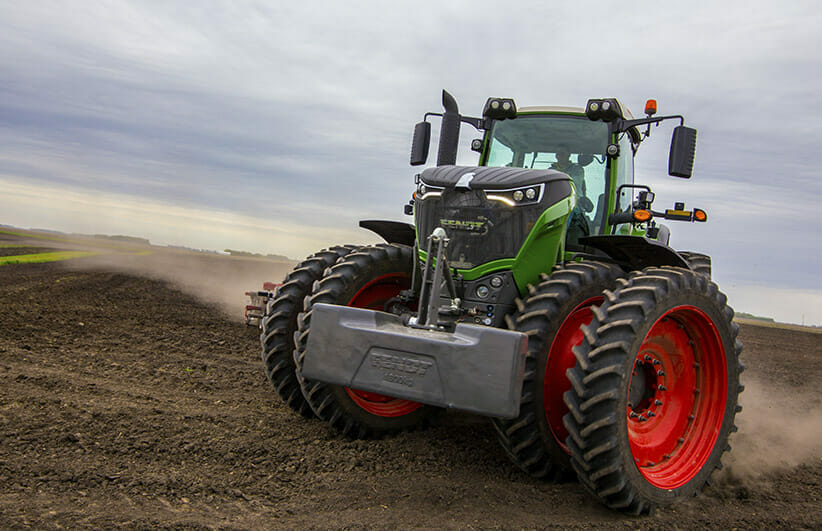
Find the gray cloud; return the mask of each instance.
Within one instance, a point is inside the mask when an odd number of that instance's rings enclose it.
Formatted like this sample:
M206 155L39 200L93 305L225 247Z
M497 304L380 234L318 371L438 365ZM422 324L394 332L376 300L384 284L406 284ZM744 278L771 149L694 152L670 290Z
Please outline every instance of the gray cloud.
M664 176L670 128L660 127L640 152L636 180L654 185L660 202L681 200L706 207L712 215L707 227L673 226L676 245L712 252L721 280L821 289L822 253L813 218L822 195L815 151L822 141L822 116L815 98L820 88L820 12L814 3L729 2L719 8L708 2L655 8L587 1L570 6L530 2L501 5L495 2L417 3L387 7L380 2L274 5L264 2L214 2L205 7L187 2L112 2L87 4L0 4L0 176L29 184L161 201L192 209L247 213L278 223L305 227L317 236L329 228L352 227L361 216L401 219L401 205L408 199L414 170L407 165L411 128L425 111L437 111L442 87L456 95L464 113L477 114L489 95L513 96L521 104L583 105L588 97L617 96L639 113L646 97L658 98L661 113L682 114L700 131L696 176L686 184ZM281 251L294 256L308 251L296 246ZM467 150L460 161L473 162Z

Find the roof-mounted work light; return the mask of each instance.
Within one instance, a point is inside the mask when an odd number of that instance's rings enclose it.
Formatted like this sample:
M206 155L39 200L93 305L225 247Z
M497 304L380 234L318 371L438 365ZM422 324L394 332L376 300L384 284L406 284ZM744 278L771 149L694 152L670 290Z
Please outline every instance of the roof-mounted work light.
M616 119L623 117L622 109L618 101L614 98L606 99L589 99L586 108L586 116L591 120L595 121L600 120L604 122L610 122Z
M486 102L483 111L483 117L494 119L498 119L515 118L517 113L515 104L513 99L509 98L489 98Z

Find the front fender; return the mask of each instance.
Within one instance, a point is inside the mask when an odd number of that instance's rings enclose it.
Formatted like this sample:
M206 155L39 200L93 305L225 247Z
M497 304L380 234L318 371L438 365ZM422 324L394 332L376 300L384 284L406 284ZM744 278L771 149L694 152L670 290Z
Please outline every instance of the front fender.
M414 226L408 223L385 220L360 220L359 226L375 233L381 237L388 243L400 244L410 246L415 245L416 235L416 231Z
M667 245L658 241L649 239L643 236L619 235L598 235L598 236L579 237L579 243L585 246L592 247L603 252L627 271L638 270L651 266L659 266L668 265L690 269L688 263L673 249Z

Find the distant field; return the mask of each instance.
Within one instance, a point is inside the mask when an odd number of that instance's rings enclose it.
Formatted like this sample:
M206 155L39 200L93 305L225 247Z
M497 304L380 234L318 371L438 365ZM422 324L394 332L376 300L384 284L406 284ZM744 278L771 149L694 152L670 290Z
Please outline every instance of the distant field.
M740 318L738 317L734 319L737 322L749 325L789 330L803 332L822 334L822 328L805 326L793 324L781 323L754 319Z
M63 251L61 252L56 252L38 253L0 257L0 265L53 262L96 255L101 253L88 251Z

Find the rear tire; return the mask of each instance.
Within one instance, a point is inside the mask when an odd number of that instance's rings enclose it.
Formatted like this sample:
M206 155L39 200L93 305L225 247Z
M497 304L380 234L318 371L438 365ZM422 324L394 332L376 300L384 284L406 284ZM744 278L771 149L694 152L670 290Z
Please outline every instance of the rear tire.
M546 479L557 479L570 469L568 451L564 444L567 433L562 420L568 408L563 401L563 393L571 388L565 372L576 363L570 348L584 340L579 325L590 323L592 306L602 303L604 290L614 288L618 277L625 275L617 266L593 261L571 262L549 275L542 275L540 284L529 287L529 295L522 301L517 301L518 310L509 322L509 327L528 335L528 344L519 417L512 419L493 419L499 441L510 458L524 471L534 477Z
M294 349L294 333L297 328L297 316L303 309L304 298L311 292L314 282L321 278L326 268L332 266L337 260L353 251L357 247L350 245L332 247L313 254L295 267L286 277L282 286L277 289L274 299L264 315L261 337L262 357L267 377L274 389L286 405L304 417L313 418L314 414L303 396L296 376L293 353Z
M337 304L383 311L387 302L411 285L413 262L412 248L395 244L381 244L375 246L362 248L348 255L328 270L322 280L318 282L299 319L299 328L295 336L296 349L295 354L296 373L306 400L316 415L346 436L357 439L375 437L403 430L410 430L424 425L432 415L441 409L419 403L351 389L341 386L303 379L300 373L311 324L311 306L317 303Z
M684 258L692 270L697 273L703 275L709 279L712 277L712 266L711 257L705 254L687 251L680 251L677 253Z
M721 467L721 456L730 449L727 438L735 430L738 394L744 388L739 384L741 343L737 341L738 328L723 293L704 276L683 268L663 267L634 272L614 293L607 292L604 303L593 311L595 319L584 329L586 340L574 349L577 365L567 372L573 388L564 394L569 410L564 422L570 434L566 442L572 456L571 462L583 485L609 507L635 514L650 513L654 508L700 492L714 470Z

